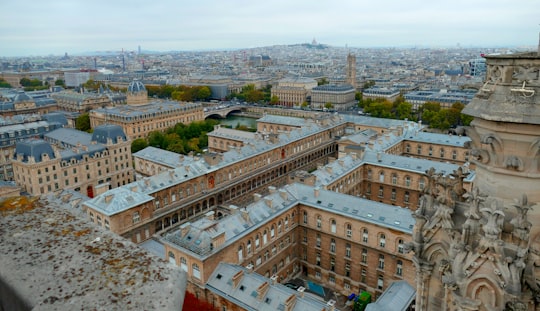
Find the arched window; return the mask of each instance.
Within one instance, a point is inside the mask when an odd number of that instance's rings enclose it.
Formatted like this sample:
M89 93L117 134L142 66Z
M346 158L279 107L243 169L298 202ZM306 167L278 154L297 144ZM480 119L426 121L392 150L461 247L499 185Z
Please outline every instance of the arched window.
M251 254L252 250L252 247L251 240L248 240L247 243L247 254Z
M271 238L274 238L275 236L275 228L273 224L272 225L270 230L270 234Z
M259 234L257 234L255 240L255 247L258 249L260 246L260 239Z
M277 231L278 229L278 233L279 235L282 231L282 222L280 219L278 222Z
M404 253L404 243L403 239L399 239L398 242L398 253L404 254L402 253Z
M304 224L308 224L308 215L306 211L303 211L303 222Z
M346 228L346 236L349 238L353 237L352 236L352 225L349 223L347 223Z
M365 227L362 232L362 242L364 243L368 243L368 231Z
M267 232L266 228L263 233L263 245L265 245L268 241Z
M171 251L168 252L169 262L176 265L176 262L174 253Z
M331 231L332 233L336 233L337 229L337 227L336 220L332 219L331 222Z
M200 279L201 278L199 266L195 263L192 265L192 269L193 277L194 277L198 279Z
M188 271L188 267L186 258L182 257L180 259L181 267L183 270L187 272Z
M385 236L386 235L381 233L379 236L379 246L384 248L386 244Z
M239 246L238 251L238 260L240 264L243 260L243 250L242 246Z

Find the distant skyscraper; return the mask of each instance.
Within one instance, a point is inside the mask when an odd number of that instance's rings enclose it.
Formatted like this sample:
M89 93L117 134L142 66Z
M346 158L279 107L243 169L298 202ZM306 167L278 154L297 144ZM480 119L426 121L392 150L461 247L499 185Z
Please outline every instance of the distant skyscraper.
M346 83L352 85L356 90L357 85L356 84L356 56L352 54L349 53L347 57L346 79Z

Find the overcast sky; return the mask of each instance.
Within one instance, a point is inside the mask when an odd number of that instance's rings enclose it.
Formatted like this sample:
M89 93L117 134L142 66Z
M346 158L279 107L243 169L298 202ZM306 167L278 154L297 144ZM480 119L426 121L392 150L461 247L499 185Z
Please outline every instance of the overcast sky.
M459 44L463 47L537 46L540 32L540 0L332 0L149 0L50 0L40 1L18 0L0 0L0 56L54 55L73 54L90 51L104 51L137 50L139 44L143 50L168 51L173 50L230 49L311 42L315 38L317 42L335 46L364 47L394 46L454 47Z

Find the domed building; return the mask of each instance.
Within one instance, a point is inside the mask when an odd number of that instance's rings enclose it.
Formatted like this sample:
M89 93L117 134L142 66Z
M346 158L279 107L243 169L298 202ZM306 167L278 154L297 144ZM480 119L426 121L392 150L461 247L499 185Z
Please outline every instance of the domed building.
M135 106L144 105L148 103L148 93L144 85L141 81L137 80L133 80L129 85L127 91L127 104L130 105Z
M189 124L196 121L200 121L204 120L204 114L202 104L189 102L181 102L170 100L148 100L148 93L143 83L138 80L134 80L129 84L126 95L127 99L127 105L118 105L114 107L100 108L90 111L89 115L92 128L105 124L116 124L121 126L129 139L145 138L153 131L163 131L179 123Z

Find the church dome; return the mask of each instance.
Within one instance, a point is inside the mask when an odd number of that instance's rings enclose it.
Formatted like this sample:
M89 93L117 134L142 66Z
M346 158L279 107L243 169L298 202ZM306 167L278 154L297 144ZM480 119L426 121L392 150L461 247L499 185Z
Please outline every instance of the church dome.
M131 82L128 87L128 92L131 93L136 93L144 91L146 91L146 89L144 85L141 81L135 80Z

